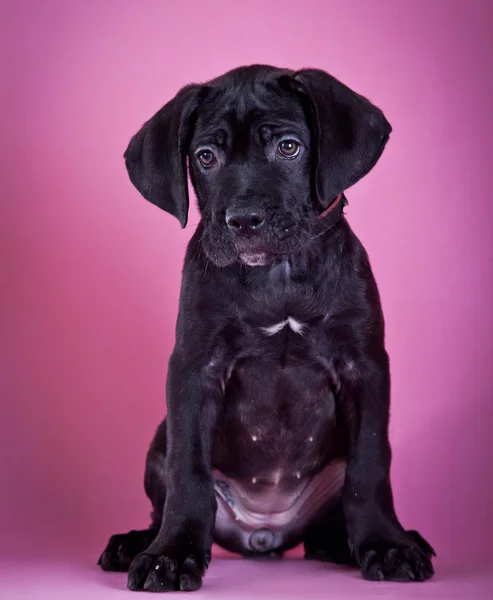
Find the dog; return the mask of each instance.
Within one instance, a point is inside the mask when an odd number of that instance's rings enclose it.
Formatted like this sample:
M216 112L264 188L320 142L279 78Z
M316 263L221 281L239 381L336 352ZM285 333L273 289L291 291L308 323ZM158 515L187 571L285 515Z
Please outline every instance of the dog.
M434 549L418 532L404 529L395 513L390 479L391 451L388 435L390 392L389 361L384 342L384 322L378 291L366 251L344 218L345 191L369 172L381 156L392 128L380 109L324 71L316 69L291 70L255 65L237 68L202 85L188 85L152 117L131 140L124 156L130 180L144 197L186 225L189 206L187 175L196 193L201 220L188 246L184 265L175 346L169 362L166 392L168 416L159 426L146 457L145 490L153 506L150 529L112 536L98 563L105 570L127 571L130 590L197 590L210 563L212 541L227 549L248 556L279 554L303 542L306 557L357 566L368 580L419 581L432 577Z

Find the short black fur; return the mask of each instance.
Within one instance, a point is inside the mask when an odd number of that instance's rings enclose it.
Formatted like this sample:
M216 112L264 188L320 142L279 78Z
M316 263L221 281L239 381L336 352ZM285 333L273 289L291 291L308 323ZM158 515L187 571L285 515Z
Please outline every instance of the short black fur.
M298 72L258 65L236 69L204 85L187 86L141 128L124 154L131 181L147 199L174 215L185 226L188 212L187 161L202 217L188 248L184 268L175 348L169 362L167 385L168 416L158 428L147 457L145 489L154 507L150 529L112 537L99 562L105 570L129 570L128 588L157 591L198 589L209 563L212 539L232 550L243 551L236 535L222 536L214 528L216 505L212 469L216 469L245 486L269 486L272 471L285 473L279 485L288 491L298 480L307 481L337 457L348 460L342 493L277 553L304 541L307 557L358 565L366 579L403 581L428 579L433 573L431 547L417 532L405 531L395 514L390 481L391 453L388 436L390 393L389 361L384 343L384 323L378 291L365 250L339 210L336 219L319 217L337 196L370 171L382 153L392 128L378 108L323 71L309 69ZM302 334L286 328L271 336L265 329L290 317L303 326ZM295 158L283 156L283 151L299 150ZM259 439L252 440L252 430L260 430Z

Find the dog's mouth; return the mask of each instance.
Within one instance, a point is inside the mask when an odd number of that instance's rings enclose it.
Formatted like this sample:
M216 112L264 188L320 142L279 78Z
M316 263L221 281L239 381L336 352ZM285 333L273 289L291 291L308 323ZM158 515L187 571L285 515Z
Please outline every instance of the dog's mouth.
M204 229L203 246L207 258L220 267L225 267L237 263L250 267L261 267L270 265L288 256L301 251L306 247L313 236L309 233L308 228L293 231L289 237L273 229L249 237L234 235L222 228L218 229L212 224Z

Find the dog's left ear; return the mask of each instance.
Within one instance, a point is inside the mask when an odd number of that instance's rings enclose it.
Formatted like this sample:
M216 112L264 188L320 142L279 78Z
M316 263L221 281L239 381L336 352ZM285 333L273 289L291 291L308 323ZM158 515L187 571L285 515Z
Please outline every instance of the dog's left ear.
M322 206L327 207L336 195L346 190L370 171L381 155L392 129L380 109L324 71L316 69L305 69L294 73L294 79L297 90L308 98L313 130L316 140L317 162L315 172L315 183L317 195Z
M189 203L187 173L187 155L191 134L191 121L194 110L198 107L202 86L190 85L184 88L143 125L131 140L124 154L125 162L130 179L139 192L148 200L176 217L184 228L187 224Z

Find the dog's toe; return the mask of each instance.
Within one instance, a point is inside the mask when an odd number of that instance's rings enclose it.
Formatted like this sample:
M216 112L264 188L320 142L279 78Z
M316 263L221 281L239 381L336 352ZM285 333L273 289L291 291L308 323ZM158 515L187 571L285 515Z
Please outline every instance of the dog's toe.
M128 588L132 590L142 590L155 592L180 591L196 591L202 586L202 579L210 558L210 552L206 552L203 561L191 555L179 560L164 554L157 556L144 553L137 556L129 569Z
M140 554L133 561L129 570L127 587L131 590L135 591L142 590L147 579L151 568L154 562L155 558L147 554Z
M360 554L360 565L363 578L375 581L395 581L399 582L414 581L423 581L429 578L435 573L429 555L416 545L411 545L403 547L398 547L386 542L378 542L370 545Z
M116 534L111 537L105 549L98 560L98 564L104 571L124 571L128 569L128 565L125 566L123 558L121 554L121 547L125 537L125 534Z

